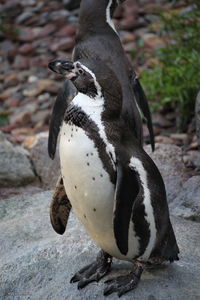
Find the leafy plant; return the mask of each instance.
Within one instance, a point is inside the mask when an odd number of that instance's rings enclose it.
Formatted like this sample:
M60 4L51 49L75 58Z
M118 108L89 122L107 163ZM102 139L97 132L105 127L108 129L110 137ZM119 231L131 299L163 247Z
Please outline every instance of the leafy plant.
M0 126L3 126L8 124L9 122L9 120L8 115L4 114L5 113L0 113Z
M148 97L151 102L151 109L156 110L167 105L179 111L180 118L179 123L182 127L184 120L188 121L194 112L195 97L200 89L200 4L198 0L190 1L191 6L181 12L161 12L161 27L160 34L165 37L168 37L170 43L164 48L158 49L152 57L156 58L157 63L151 68L149 68L142 72L141 77L143 85L147 91Z
M3 35L1 36L7 37L13 39L15 39L18 33L18 29L12 24L9 23L11 19L12 18L8 18L8 16L6 14L2 13L0 13L0 36Z

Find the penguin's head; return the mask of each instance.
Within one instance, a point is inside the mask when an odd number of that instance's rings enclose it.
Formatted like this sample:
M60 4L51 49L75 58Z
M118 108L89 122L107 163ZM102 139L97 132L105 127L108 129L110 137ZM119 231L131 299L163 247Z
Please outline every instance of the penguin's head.
M53 71L60 74L64 75L67 79L71 80L77 89L78 91L91 97L94 98L98 96L100 97L101 95L101 89L97 81L96 82L96 77L92 71L85 65L80 62L79 61L75 62L60 60L55 60L49 63L49 68Z
M78 32L79 36L87 34L90 32L94 32L98 31L107 30L105 26L105 22L115 31L115 27L112 21L112 18L115 10L117 6L124 2L126 0L82 0L80 6L79 21L80 27L79 25L79 30Z
M103 61L90 59L81 59L78 61L74 62L63 60L58 60L53 61L49 63L49 68L56 73L64 75L68 79L72 81L72 82L79 92L85 94L91 98L95 99L100 98L104 99L107 107L109 106L112 111L117 110L121 110L122 98L122 93L120 84L115 74Z

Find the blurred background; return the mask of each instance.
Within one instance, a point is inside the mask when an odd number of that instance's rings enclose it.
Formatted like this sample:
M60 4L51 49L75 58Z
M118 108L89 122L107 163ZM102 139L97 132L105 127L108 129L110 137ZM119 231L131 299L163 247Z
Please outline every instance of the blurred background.
M103 295L104 283L92 284L81 292L77 290L76 285L69 285L70 278L79 267L90 263L95 257L98 250L72 213L65 233L62 237L54 232L49 219L49 208L51 200L60 171L58 149L54 161L49 158L47 153L48 125L55 97L63 83L63 78L48 70L47 66L50 60L60 57L71 57L78 22L79 4L80 0L0 0L0 7L0 270L0 299L8 300L15 299L23 300L86 299L104 299ZM144 148L156 163L164 179L172 222L180 249L180 261L158 269L145 272L140 285L136 291L127 294L123 299L171 299L194 300L199 299L200 273L200 200L200 93L197 97L200 87L200 0L179 1L160 0L126 0L123 5L116 10L114 21L124 48L143 85L151 108L156 142L155 152L152 154L147 129L144 125L145 144ZM110 277L122 275L131 267L118 262ZM118 299L117 295L113 295L111 299Z
M189 172L199 173L200 167L200 160L198 148L200 141L200 100L197 96L200 86L200 4L198 0L169 1L165 0L128 0L117 9L114 16L114 21L124 48L131 62L143 85L151 108L156 142L181 146L183 161ZM63 78L49 71L47 67L49 60L60 57L70 57L74 44L78 21L79 6L80 0L65 0L61 1L49 0L6 0L1 2L0 7L0 124L1 136L15 145L20 145L24 148L29 150L35 143L39 133L47 132L52 107L59 89L63 83ZM144 125L145 144L149 143L148 131Z

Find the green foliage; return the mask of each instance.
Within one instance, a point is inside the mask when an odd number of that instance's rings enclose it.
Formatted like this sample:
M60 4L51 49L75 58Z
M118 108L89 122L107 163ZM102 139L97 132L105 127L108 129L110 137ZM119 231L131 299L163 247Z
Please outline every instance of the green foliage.
M9 120L8 115L1 113L0 114L0 126L3 126L8 124L9 122Z
M9 38L14 39L16 38L18 34L18 30L14 25L9 23L11 19L11 18L6 15L7 14L1 13L0 14L0 35L2 35Z
M143 85L147 91L148 97L151 101L151 109L156 110L167 104L179 110L181 118L188 120L194 112L195 97L200 89L200 5L199 0L197 0L193 2L193 6L184 13L180 14L180 12L168 12L161 13L161 35L169 38L170 44L164 48L158 49L154 55L157 61L157 62L153 68L145 70L142 74L142 81Z

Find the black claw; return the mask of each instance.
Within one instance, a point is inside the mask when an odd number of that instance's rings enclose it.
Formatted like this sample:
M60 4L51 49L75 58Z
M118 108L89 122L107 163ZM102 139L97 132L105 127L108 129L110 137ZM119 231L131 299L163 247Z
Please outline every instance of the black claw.
M84 280L79 281L77 287L79 289L80 289L84 288L87 284L87 280L82 279Z
M115 289L114 285L110 285L112 286L108 286L108 287L104 289L104 296L107 296L113 293L114 291L115 293Z
M79 278L78 274L76 274L71 278L70 283L74 283L80 280L80 276Z
M118 296L119 298L127 292L121 291L119 293L118 291Z

